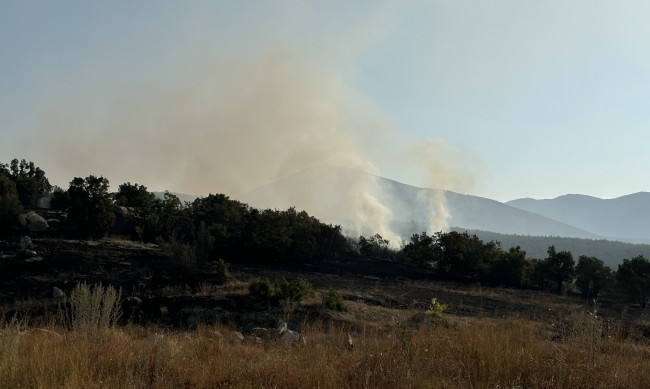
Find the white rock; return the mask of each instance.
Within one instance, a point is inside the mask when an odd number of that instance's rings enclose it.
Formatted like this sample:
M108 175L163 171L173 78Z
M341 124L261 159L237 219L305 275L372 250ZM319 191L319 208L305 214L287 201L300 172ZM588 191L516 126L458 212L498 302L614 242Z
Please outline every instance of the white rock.
M59 299L65 298L66 295L65 294L62 290L57 287L53 287L53 297Z

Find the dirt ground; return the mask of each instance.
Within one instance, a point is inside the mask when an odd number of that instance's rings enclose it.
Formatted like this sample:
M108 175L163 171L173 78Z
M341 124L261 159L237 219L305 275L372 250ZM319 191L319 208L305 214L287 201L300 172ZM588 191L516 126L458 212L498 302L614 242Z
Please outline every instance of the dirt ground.
M53 288L57 287L68 294L78 282L99 283L121 287L123 297L138 297L137 304L125 303L123 321L180 328L220 322L243 328L272 325L279 318L289 319L292 326L340 324L358 328L368 326L379 328L401 324L416 325L421 322L432 298L448 305L445 314L457 317L521 317L536 321L551 321L571 311L588 311L623 320L642 333L650 336L650 323L645 310L611 298L604 298L596 304L574 296L562 296L545 292L486 287L478 284L457 283L436 279L435 275L423 269L390 262L363 260L356 258L291 266L276 264L272 266L232 266L230 276L226 279L205 270L189 269L179 264L157 246L123 240L107 239L93 241L49 239L32 239L32 247L21 249L19 237L0 238L0 306L5 319L17 314L30 315L31 320L42 320L62 302L53 296ZM303 302L283 307L270 307L247 294L249 281L259 277L294 279L298 277L307 278L317 294ZM323 309L318 296L331 288L341 292L349 309L346 313Z

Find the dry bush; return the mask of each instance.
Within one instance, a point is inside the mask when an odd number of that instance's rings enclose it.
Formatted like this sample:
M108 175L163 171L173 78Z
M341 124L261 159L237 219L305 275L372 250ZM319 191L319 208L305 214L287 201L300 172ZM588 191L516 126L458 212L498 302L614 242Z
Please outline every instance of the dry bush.
M101 284L92 286L83 282L77 284L70 294L69 301L69 326L72 330L79 331L95 331L105 329L115 325L120 318L122 313L121 308L121 291L109 285L105 287Z

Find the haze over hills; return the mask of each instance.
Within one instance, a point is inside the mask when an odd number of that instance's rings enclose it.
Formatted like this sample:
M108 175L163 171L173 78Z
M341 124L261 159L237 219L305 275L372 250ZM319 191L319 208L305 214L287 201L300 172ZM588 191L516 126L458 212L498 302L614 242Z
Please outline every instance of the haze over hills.
M633 194L611 199L602 199L585 195L573 194L561 196L554 199L537 200L528 198L514 200L505 203L514 207L532 212L563 222L608 238L631 242L650 243L650 192L639 192Z
M379 233L396 241L423 231L432 232L453 227L475 230L483 230L507 234L546 236L562 236L595 239L603 239L600 235L539 214L490 199L443 190L415 187L353 169L333 167L314 167L284 178L244 194L240 200L259 208L272 208L285 209L291 206L305 210L324 221L341 225L349 235Z

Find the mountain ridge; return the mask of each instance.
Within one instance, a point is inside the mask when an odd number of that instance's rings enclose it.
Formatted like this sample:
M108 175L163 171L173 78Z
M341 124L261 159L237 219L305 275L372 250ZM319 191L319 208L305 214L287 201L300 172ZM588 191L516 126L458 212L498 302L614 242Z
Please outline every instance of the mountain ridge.
M596 234L614 239L639 242L650 242L650 193L642 191L610 199L603 199L586 195L565 195L552 199L537 200L528 198L512 200L506 203L512 206L539 214L592 232Z
M602 240L602 236L557 220L490 199L441 189L421 188L354 169L327 167L317 167L304 170L248 192L241 196L241 200L259 208L287 208L291 206L305 210L323 220L344 226L355 226L354 217L364 205L358 201L358 196L365 196L368 203L385 212L377 220L385 222L387 229L404 238L423 231L437 231L435 219L442 219L440 213L447 212L449 216L444 219L444 228L454 227L506 233L514 233L530 235L559 235ZM381 232L379 227L376 231L362 231L366 233ZM345 201L350 201L353 206L345 206Z

